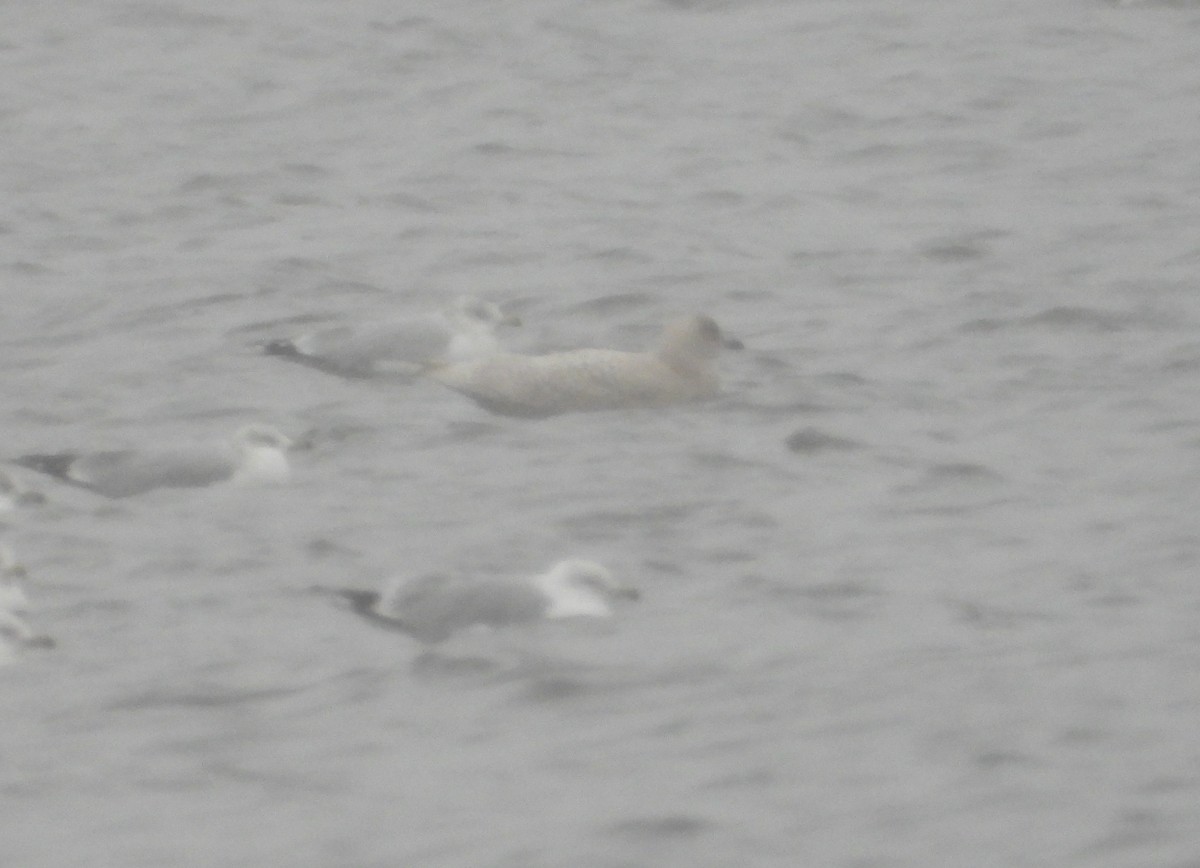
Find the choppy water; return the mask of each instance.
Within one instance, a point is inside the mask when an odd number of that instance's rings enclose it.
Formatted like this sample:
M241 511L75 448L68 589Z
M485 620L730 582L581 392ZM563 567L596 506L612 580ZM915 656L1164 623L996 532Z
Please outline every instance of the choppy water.
M0 853L6 866L267 866L1192 865L1200 848L1200 589L1200 348L1199 11L1195 3L675 2L175 2L11 4L4 12L0 241L6 451L220 436L252 418L322 434L287 488L162 492L114 504L46 483L50 504L10 519L6 536L29 566L38 623L61 643L1 671ZM669 314L704 309L749 347L723 360L727 395L709 406L523 421L494 418L435 385L348 383L255 355L253 344L308 324L429 308L464 290L502 300L526 319L517 347L644 346ZM608 628L559 634L548 661L488 675L422 671L405 638L372 630L302 590L315 582L373 585L392 573L440 569L523 575L567 554L592 556L643 588L644 601Z

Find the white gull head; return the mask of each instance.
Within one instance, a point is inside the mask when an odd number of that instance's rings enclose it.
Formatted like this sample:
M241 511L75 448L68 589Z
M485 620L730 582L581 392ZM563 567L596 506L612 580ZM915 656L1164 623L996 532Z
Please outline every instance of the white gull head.
M286 481L291 473L286 453L294 445L291 439L270 425L255 423L243 427L234 435L233 443L239 457L237 467L231 479L234 484L257 483L276 483Z
M545 594L547 604L544 617L555 618L580 616L605 617L611 615L611 602L618 597L637 598L637 592L616 582L609 571L600 564L588 560L570 559L557 562L546 572L534 578L531 582Z
M518 326L522 323L518 317L504 314L496 304L473 296L460 296L445 314L449 323L447 341L444 351L438 356L427 361L439 363L451 363L482 357L498 351L500 346L495 330L501 326Z
M741 341L724 336L714 319L705 315L692 315L673 320L664 327L657 350L658 357L671 368L685 372L703 369L718 356L722 348L742 349Z

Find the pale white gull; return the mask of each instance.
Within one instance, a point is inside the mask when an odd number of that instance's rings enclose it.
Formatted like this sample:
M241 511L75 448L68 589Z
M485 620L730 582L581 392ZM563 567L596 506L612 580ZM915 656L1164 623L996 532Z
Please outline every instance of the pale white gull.
M501 415L536 418L571 412L659 406L701 400L715 396L720 389L714 361L722 348L741 349L741 342L723 336L716 322L706 315L681 317L667 325L656 349L649 352L629 352L607 349L583 349L535 356L501 353L470 361L434 367L428 372L432 378L472 399L483 408Z
M55 643L49 636L37 633L29 626L26 620L30 606L22 584L27 572L17 560L8 546L0 544L0 665L12 662L19 651L28 647L53 647Z
M222 482L237 484L266 484L286 481L290 473L286 452L293 444L289 438L269 425L257 423L244 426L229 440L202 444L188 444L144 450L128 450L81 453L72 452L26 455L15 459L16 463L112 498L124 497L163 487L200 487Z
M326 328L290 339L273 340L265 345L264 352L347 378L368 378L391 374L414 375L427 365L451 363L478 358L498 351L500 347L496 332L499 326L521 324L517 317L504 314L496 304L473 297L460 297L446 310L406 319L388 319Z
M395 580L382 591L319 588L348 600L353 611L374 624L403 632L428 645L441 643L457 633L473 628L502 628L531 625L545 620L578 617L603 618L612 615L611 603L618 598L637 599L638 591L615 581L609 571L599 564L587 560L569 559L554 564L547 572L529 579L505 581L481 581L436 574Z

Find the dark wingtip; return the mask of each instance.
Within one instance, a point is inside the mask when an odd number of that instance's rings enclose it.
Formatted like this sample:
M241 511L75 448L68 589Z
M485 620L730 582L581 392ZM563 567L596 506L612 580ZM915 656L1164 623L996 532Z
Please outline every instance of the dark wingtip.
M374 374L370 367L362 368L351 365L343 365L320 356L311 355L301 350L290 339L276 339L262 345L262 354L276 357L345 379L368 379Z
M309 590L340 598L348 602L352 611L374 626L393 631L409 633L407 625L397 618L379 612L377 608L382 596L378 591L347 588L337 588L325 586L314 586Z
M13 460L15 464L46 474L61 478L67 478L71 466L78 457L75 453L58 453L56 454L35 454L23 455Z
M296 357L302 355L291 340L287 339L279 339L269 341L263 345L263 354L286 357Z
M724 348L731 350L743 350L745 347L744 343L739 339L730 337L725 337L722 342Z
M378 591L313 585L309 590L313 592L328 595L348 602L352 610L361 615L369 617L378 617L375 608L379 602L381 595Z
M380 600L380 594L375 591L352 589L336 589L337 595L348 601L353 611L359 614L370 617L378 617L376 607Z

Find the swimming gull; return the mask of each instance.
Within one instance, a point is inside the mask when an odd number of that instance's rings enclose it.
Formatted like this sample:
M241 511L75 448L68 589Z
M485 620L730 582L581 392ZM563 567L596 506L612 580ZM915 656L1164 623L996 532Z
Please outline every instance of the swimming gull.
M227 481L235 484L283 482L288 478L289 466L285 451L293 445L288 437L269 425L255 423L240 428L230 440L207 444L193 444L143 451L128 450L85 453L30 454L17 458L16 463L112 498L120 498L164 487L199 487Z
M568 412L657 406L712 398L720 388L713 364L722 347L739 349L741 342L723 336L716 322L708 316L696 315L678 319L666 325L657 348L649 352L628 352L606 349L583 349L535 356L501 353L466 362L434 367L429 372L434 379L465 395L489 411L503 415L537 418Z
M592 561L569 559L555 563L546 573L524 580L500 581L477 581L437 574L397 579L382 591L320 588L348 600L355 612L374 624L406 633L427 645L437 644L464 630L477 627L498 628L532 624L548 619L575 617L606 617L612 614L611 602L618 598L636 599L639 595L635 589L617 583L606 568Z
M499 351L496 329L503 325L521 325L518 317L504 314L496 304L473 297L459 297L447 310L412 318L384 320L327 328L289 339L274 340L265 345L264 352L347 378L367 378L389 374L414 374L427 365L467 361Z
M16 559L12 551L8 546L0 544L0 664L11 662L19 650L26 647L53 647L55 643L49 636L36 633L25 620L30 607L22 583L27 571Z

